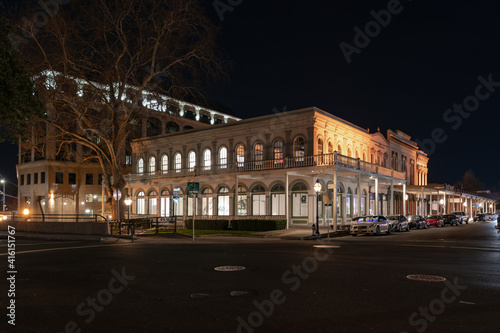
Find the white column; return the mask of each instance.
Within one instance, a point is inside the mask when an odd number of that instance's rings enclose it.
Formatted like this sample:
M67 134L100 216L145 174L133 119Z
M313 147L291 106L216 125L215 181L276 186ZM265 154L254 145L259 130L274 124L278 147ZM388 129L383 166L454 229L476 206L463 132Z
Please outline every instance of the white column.
M446 190L445 190L443 198L444 198L443 201L443 210L444 214L447 214L447 205Z
M375 178L375 204L374 215L378 215L378 210L379 206L378 201L378 178Z
M407 202L406 197L406 183L403 183L403 215L406 216L406 200Z
M238 206L239 192L238 188L239 188L238 176L236 174L235 179L235 193L233 199L234 197L234 206L233 204L234 210L233 217L234 217L236 221L238 218ZM288 228L288 223L287 226Z
M358 189L357 194L358 192L357 202L358 200L357 207L358 212L357 216L361 216L362 215L361 208L361 173L358 173Z
M333 196L333 232L336 232L337 230L337 167L335 163L335 170L333 174L333 183L334 187Z
M285 175L285 204L286 224L286 228L289 229L290 227L290 207L289 200L290 202L289 189L289 178L288 171ZM248 200L248 195L247 197L247 202ZM247 206L248 208L248 203Z
M395 205L394 198L394 182L395 181L391 180L390 193L391 198L390 203L390 215L393 215L394 213L394 203Z

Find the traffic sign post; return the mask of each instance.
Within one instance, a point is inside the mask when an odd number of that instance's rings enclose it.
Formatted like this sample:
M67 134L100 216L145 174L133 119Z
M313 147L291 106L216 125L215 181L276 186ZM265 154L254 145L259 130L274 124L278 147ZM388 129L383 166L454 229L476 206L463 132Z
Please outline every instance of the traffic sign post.
M119 204L120 200L122 196L122 194L120 190L119 189L115 189L113 192L113 197L117 202L117 214L118 214L117 218L118 222L120 221Z
M195 225L196 205L196 198L198 197L199 187L199 182L188 182L188 192L193 198L193 218L192 222L193 236L193 243L195 240Z

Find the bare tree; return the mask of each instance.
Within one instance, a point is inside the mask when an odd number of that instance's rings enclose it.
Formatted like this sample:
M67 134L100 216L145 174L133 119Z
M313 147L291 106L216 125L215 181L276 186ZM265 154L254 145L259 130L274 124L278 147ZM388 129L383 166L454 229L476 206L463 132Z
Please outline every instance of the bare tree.
M472 170L468 170L464 175L460 181L456 182L454 186L462 189L465 191L470 192L474 192L482 190L485 188L483 183L477 178Z
M38 78L37 83L42 100L47 104L46 128L38 125L39 135L47 135L50 145L56 145L56 154L65 156L76 155L83 161L98 162L102 169L108 201L114 206L113 215L116 219L116 203L112 198L113 189L124 189L123 153L127 142L132 138L145 99L161 104L160 93L181 99L196 92L200 84L216 77L222 73L221 58L216 51L216 34L211 22L206 18L197 0L73 0L59 12L51 15L45 27L40 29L33 25L18 25L32 40L22 52L32 65L30 69L32 74ZM79 152L77 146L85 147Z

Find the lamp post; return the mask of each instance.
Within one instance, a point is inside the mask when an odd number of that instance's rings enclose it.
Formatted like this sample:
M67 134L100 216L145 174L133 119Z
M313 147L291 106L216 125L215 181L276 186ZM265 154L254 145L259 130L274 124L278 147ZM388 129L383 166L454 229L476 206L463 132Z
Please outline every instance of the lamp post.
M3 186L3 190L2 195L3 195L2 202L2 212L5 212L5 206L6 206L5 202L6 198L5 193L5 181L6 180L2 179L0 181L1 182Z
M130 195L127 195L124 201L127 206L127 225L129 222L130 210L130 206L132 202L132 197L131 199Z
M441 206L442 207L444 203L444 200L442 199L440 199L439 202ZM440 209L440 213L442 210L443 209Z
M321 182L320 184L319 179L317 179L317 181L314 185L314 190L316 193L316 206L317 210L316 219L316 234L319 235L319 195L320 190L321 192L322 187Z

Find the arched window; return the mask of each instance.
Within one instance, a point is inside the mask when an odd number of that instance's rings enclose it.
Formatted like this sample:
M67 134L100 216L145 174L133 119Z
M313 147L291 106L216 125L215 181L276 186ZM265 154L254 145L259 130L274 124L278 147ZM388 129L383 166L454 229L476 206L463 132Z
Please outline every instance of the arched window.
M221 187L218 192L218 198L217 196L218 204L218 215L221 216L229 216L229 206L230 208L229 201L229 189L226 187Z
M366 163L367 159L366 154L367 153L363 152L363 159L362 157L363 161L365 161Z
M272 187L271 192L271 215L275 216L280 215L285 215L285 189L283 185L281 184L277 184Z
M168 155L163 155L161 161L161 169L164 174L168 173Z
M241 144L236 147L236 159L237 165L238 167L242 167L244 166L245 156L245 147Z
M238 189L238 205L237 203L238 211L238 215L241 216L246 216L248 211L247 206L247 197L246 190L243 186L239 186Z
M355 151L355 157L357 160L360 156L359 157L359 152L357 148Z
M141 175L144 173L144 162L143 158L139 158L137 162L137 173Z
M329 142L328 145L328 153L330 154L334 152L333 150L333 146L332 142Z
M342 154L342 148L339 142L337 149L337 153L340 154Z
M160 206L160 216L165 217L171 216L170 215L170 199L168 190L163 190L161 191Z
M221 147L219 150L219 167L223 169L227 168L227 148L225 147Z
M293 150L294 156L296 161L302 161L304 160L305 152L305 141L303 137L299 136L293 141Z
M176 153L174 157L174 167L176 171L176 172L180 172L182 168L182 157L180 153Z
M173 200L173 216L183 216L184 212L183 207L184 207L183 202L183 196L180 187L174 187L173 189L174 193L177 192L180 194L178 200Z
M211 153L210 149L205 149L203 153L204 160L203 161L204 170L210 170L211 168Z
M202 215L205 216L212 216L213 214L213 195L212 197L213 192L211 188L206 188L202 190Z
M254 161L262 161L263 159L263 144L259 142L254 145Z
M191 151L188 156L189 158L189 171L193 172L196 165L196 153L193 151Z
M147 136L156 136L161 134L161 120L151 117L147 119L146 127L147 131Z
M273 144L273 156L275 163L283 163L283 159L284 155L283 150L283 141L281 140L275 140Z
M143 191L139 191L136 196L136 214L145 214L145 194Z
M148 214L151 215L157 215L157 192L154 190L152 190L148 192Z
M348 157L352 157L352 151L350 147L348 147L347 153Z
M322 138L318 138L317 151L317 155L323 155L323 140Z
M166 133L174 133L179 131L179 125L177 123L173 122L167 122L166 125Z
M260 185L256 185L252 190L252 215L266 215L266 206L265 189Z
M154 174L156 171L156 160L154 156L151 156L149 160L149 172L150 174Z
M308 199L307 188L304 183L296 183L292 188L291 194L292 198L291 202L292 210L292 217L308 217Z

